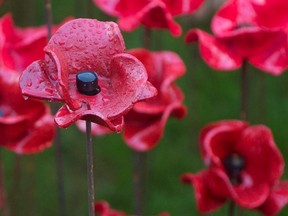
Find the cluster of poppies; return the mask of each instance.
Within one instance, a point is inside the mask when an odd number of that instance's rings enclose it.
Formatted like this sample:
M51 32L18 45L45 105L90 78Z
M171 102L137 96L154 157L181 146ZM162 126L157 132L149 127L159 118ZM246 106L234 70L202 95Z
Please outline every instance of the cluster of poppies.
M53 37L48 42L46 27L19 28L14 26L10 13L0 19L0 89L0 108L1 146L19 153L36 153L49 147L54 137L54 124L65 129L75 122L81 130L85 130L83 119L93 122L92 133L98 135L123 131L123 139L128 146L137 151L148 151L155 147L163 136L166 123L170 115L180 119L185 117L187 110L183 103L185 97L175 81L186 73L185 63L177 53L170 51L150 51L148 47L125 50L125 44L120 30L131 31L141 25L148 29L168 29L173 36L180 36L182 32L181 26L175 22L174 17L193 13L203 4L203 0L94 0L96 6L108 14L118 18L118 23L99 21L95 19L73 19L53 28ZM201 154L208 169L195 173L186 173L180 178L183 182L193 185L198 209L203 213L214 211L224 204L228 199L242 207L259 211L268 216L276 215L288 202L288 181L280 180L284 169L284 160L274 141L273 136L269 128L263 125L250 126L248 122L237 120L224 120L206 125L200 133L200 144ZM238 69L246 60L257 68L273 75L281 75L288 67L288 18L286 11L288 4L287 0L227 0L216 13L212 20L211 27L213 34L206 33L200 29L191 29L186 35L186 43L198 41L201 55L205 62L214 69L222 71ZM125 213L112 210L107 202L102 201L95 204L95 209L101 216L109 216L113 215L124 216ZM62 106L53 117L48 106L39 100L63 102ZM273 13L273 19L269 19L269 14L274 9L280 13ZM165 212L158 215L169 215Z
M280 180L284 167L284 161L275 143L270 129L263 125L250 126L247 122L236 120L225 120L206 125L200 133L200 144L201 154L207 169L197 173L186 173L180 178L183 182L193 185L198 209L202 212L211 212L223 205L227 200L231 200L241 207L259 211L268 216L276 215L288 202L288 181ZM288 68L287 31L288 17L284 10L288 8L287 1L277 1L267 0L263 1L253 0L229 0L217 11L211 22L212 35L199 29L191 29L186 36L186 42L198 41L201 56L208 65L214 69L221 71L232 70L239 68L247 61L255 67L273 75L280 75ZM267 15L273 11L273 19Z

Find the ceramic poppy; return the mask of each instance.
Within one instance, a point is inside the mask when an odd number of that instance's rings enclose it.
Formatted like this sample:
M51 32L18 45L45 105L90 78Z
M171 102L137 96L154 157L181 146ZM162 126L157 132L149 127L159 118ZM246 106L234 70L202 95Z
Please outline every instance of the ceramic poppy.
M49 107L41 102L33 100L24 100L20 90L18 81L19 77L19 73L15 71L1 68L0 71L0 124L1 138L0 145L19 154L37 153L51 146L52 141L55 135L55 126L53 116L51 116Z
M228 0L220 9L213 18L211 26L214 36L198 29L193 29L188 32L186 36L186 42L199 41L200 52L202 57L208 65L217 70L233 70L238 68L242 65L244 60L246 60L256 67L264 71L274 75L279 75L287 68L288 60L287 38L287 34L283 29L275 28L266 28L259 26L256 20L259 19L261 14L257 14L250 0Z
M182 181L194 186L197 205L198 209L202 212L210 212L222 206L228 199L232 199L236 203L245 208L261 210L263 212L271 212L266 215L274 215L288 202L288 189L286 181L280 181L280 177L283 175L284 163L282 156L274 142L271 131L264 125L249 126L246 122L234 120L222 121L210 124L203 129L200 135L200 146L203 159L208 169L195 174L187 173L182 176Z
M24 95L31 97L66 103L57 112L55 118L56 124L61 127L67 127L79 119L88 120L108 127L114 131L120 131L123 125L123 115L130 110L136 102L156 95L156 90L147 80L147 74L144 65L132 55L124 53L125 47L123 39L117 25L112 22L103 22L93 19L76 19L66 23L59 28L52 37L44 50L46 54L44 59L36 61L26 68L20 79L20 86Z
M186 14L190 14L196 11L202 4L205 0L136 0L94 0L95 4L100 7L103 11L112 16L118 17L118 21L120 28L126 31L132 31L141 24L148 28L152 28L169 29L172 35L177 36L181 35L182 30L179 24L174 21L173 17L182 15Z
M146 151L154 148L163 135L166 124L169 117L173 116L180 119L186 115L186 108L183 104L184 98L182 91L175 83L177 79L184 75L186 68L182 60L176 53L168 51L153 52L143 49L128 50L128 52L139 59L145 66L148 74L148 80L158 89L158 95L155 97L135 104L133 108L125 117L125 128L123 136L126 143L132 148L139 151Z

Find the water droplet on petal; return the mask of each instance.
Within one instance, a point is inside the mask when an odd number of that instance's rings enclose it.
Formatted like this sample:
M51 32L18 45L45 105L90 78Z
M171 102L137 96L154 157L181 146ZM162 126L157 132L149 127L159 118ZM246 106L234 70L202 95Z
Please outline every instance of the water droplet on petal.
M65 41L59 41L59 45L61 46L65 44Z
M72 24L72 28L75 29L77 28L77 24L75 22Z
M31 80L27 81L27 87L31 87L32 86L32 82L30 81Z
M49 88L45 88L45 91L51 95L53 95L54 91L54 90Z

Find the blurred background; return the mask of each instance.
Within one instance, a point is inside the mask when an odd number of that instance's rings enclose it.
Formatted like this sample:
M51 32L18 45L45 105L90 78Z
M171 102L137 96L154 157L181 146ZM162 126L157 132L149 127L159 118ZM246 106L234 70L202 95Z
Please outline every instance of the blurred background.
M224 119L239 119L240 107L240 71L222 72L215 72L206 65L199 55L197 44L185 44L183 38L188 29L198 27L210 32L210 20L221 1L208 0L204 8L195 15L176 18L178 22L182 25L184 34L178 38L172 37L168 31L152 30L152 50L170 50L178 53L186 64L187 68L186 75L177 81L185 94L185 103L188 108L188 115L182 120L170 119L166 127L165 135L159 144L153 150L148 153L146 201L145 211L148 216L167 210L172 216L201 215L197 212L192 187L180 183L179 176L185 172L197 172L204 168L198 146L198 138L199 132L204 125L211 122ZM2 151L6 189L12 216L44 216L59 215L58 195L56 181L56 175L55 148L53 147L37 155L16 156L7 150ZM108 201L112 207L130 213L132 212L132 152L123 141L120 134L113 134L108 136L94 137L95 195L96 200L103 199ZM249 85L249 109L248 118L251 124L265 123L273 132L275 140L287 163L288 157L288 94L287 90L288 76L287 72L277 77L262 72L248 65ZM86 162L85 134L81 133L74 125L66 129L60 129L63 141L64 185L67 212L68 216L78 216L87 215ZM16 26L30 26L45 25L44 0L6 0L1 8L1 16L7 12L12 13ZM89 17L88 14L93 14L93 18L101 20L115 20L99 10L90 1L76 0L52 0L53 22L58 23L69 16L78 17ZM143 47L143 28L138 28L135 32L123 33L127 49ZM227 205L217 212L209 215L226 215ZM279 215L288 215L288 210L286 206ZM258 215L258 213L245 211L244 215ZM286 166L283 179L288 179L288 171Z

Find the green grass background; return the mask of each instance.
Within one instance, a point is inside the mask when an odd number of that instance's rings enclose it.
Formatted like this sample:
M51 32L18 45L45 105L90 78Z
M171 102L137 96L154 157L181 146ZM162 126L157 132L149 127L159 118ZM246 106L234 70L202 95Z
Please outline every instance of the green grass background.
M156 148L148 152L146 205L145 210L147 215L154 215L162 211L169 211L172 216L186 216L202 215L197 212L192 187L180 183L179 178L183 172L197 172L204 168L200 155L198 145L198 134L202 127L209 122L225 119L238 119L240 103L240 71L224 72L215 72L206 65L199 55L197 43L188 45L183 42L183 35L179 38L174 38L166 31L160 31L154 30L152 34L152 50L171 50L179 54L187 65L186 75L177 81L185 93L185 103L188 108L188 115L181 121L174 119L170 119L165 130L165 135ZM12 216L54 216L59 215L56 180L55 148L53 147L40 154L28 156L17 156L6 150L2 151L5 174L5 183ZM95 199L106 199L114 208L132 213L132 151L125 145L119 133L102 137L94 137L95 173ZM249 112L248 117L251 124L264 123L273 130L274 138L287 162L288 156L288 114L287 85L288 77L287 73L277 77L269 75L249 66ZM87 216L86 163L85 134L81 133L74 125L73 126L67 129L62 129L64 174L67 215L72 216ZM11 11L18 26L45 25L44 0L11 0L4 3L1 9L1 14ZM58 23L68 16L81 17L88 17L89 10L93 13L93 17L102 20L115 20L84 1L76 0L53 0L52 5L54 22ZM141 47L143 43L143 29L140 28L130 33L123 33L127 49ZM209 18L200 21L188 16L177 19L183 27L184 32L193 27L198 27L209 31ZM227 205L218 211L209 215L226 215ZM244 215L258 215L260 214L245 210ZM283 216L288 214L287 206L279 215ZM288 172L286 167L283 179L288 178Z

